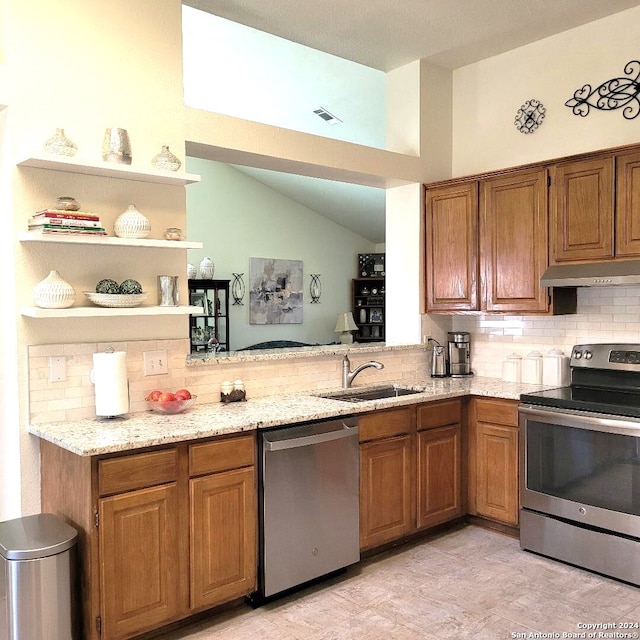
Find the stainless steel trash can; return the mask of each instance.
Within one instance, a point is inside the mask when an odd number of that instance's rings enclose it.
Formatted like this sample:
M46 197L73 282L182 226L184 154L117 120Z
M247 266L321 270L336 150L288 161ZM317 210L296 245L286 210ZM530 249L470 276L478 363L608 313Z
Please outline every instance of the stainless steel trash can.
M77 541L77 531L53 514L37 514L0 523L0 640L72 640L73 636L71 588L72 551Z

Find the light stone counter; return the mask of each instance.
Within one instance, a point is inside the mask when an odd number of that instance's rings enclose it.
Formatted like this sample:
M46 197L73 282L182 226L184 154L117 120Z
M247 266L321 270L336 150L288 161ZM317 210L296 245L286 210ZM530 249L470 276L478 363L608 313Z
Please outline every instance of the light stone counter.
M267 397L229 404L215 403L194 406L185 413L173 415L160 414L152 412L134 413L122 418L110 419L88 419L72 422L30 425L30 433L81 456L91 456L223 435L312 420L369 412L374 410L469 395L486 396L508 399L519 399L520 394L545 389L540 385L506 383L494 378L436 379L428 378L407 386L422 392L407 396L355 403L323 398L316 395L298 393L279 397ZM321 392L325 394L341 390L334 389ZM354 387L359 390L377 387Z

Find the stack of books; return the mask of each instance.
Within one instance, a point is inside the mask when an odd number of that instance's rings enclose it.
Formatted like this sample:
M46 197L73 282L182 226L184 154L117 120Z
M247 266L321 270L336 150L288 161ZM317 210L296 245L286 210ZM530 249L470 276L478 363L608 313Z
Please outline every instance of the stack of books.
M37 212L28 220L28 230L39 231L44 234L72 234L107 235L106 229L102 225L98 215L90 213L51 209L47 209Z

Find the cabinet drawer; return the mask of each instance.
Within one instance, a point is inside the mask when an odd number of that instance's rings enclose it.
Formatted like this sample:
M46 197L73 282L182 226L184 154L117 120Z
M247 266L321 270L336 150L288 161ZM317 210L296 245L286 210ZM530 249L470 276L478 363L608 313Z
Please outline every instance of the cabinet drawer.
M176 480L177 474L177 450L173 448L164 450L100 460L99 465L99 492L101 496L129 491L162 484Z
M255 461L255 439L253 435L236 437L192 445L189 448L189 475L194 476L217 472L254 465Z
M436 402L420 405L417 410L417 426L418 430L422 430L444 426L452 424L458 424L461 420L461 401L458 399L448 401Z
M517 411L518 405L517 401L486 399L475 399L476 420L480 421L516 427L518 426L518 415Z
M360 442L411 433L415 430L415 406L398 409L394 409L367 414L359 417L359 438Z

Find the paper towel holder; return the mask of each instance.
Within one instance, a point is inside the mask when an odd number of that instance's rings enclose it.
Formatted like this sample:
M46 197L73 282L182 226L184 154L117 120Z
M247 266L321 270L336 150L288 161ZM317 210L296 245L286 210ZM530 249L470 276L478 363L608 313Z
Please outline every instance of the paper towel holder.
M110 414L98 412L98 403L96 400L96 411L98 420L103 419L111 420L118 419L126 419L126 414L130 405L130 386L128 378L126 376L126 401L127 409L123 411L120 409L112 415ZM113 346L108 346L101 352L96 352L94 356L99 353L110 354L116 354L118 353ZM91 368L89 377L92 384L96 385L95 367ZM102 409L104 412L104 399L102 402ZM126 363L125 365L125 376L126 374ZM126 357L125 353L121 354Z

